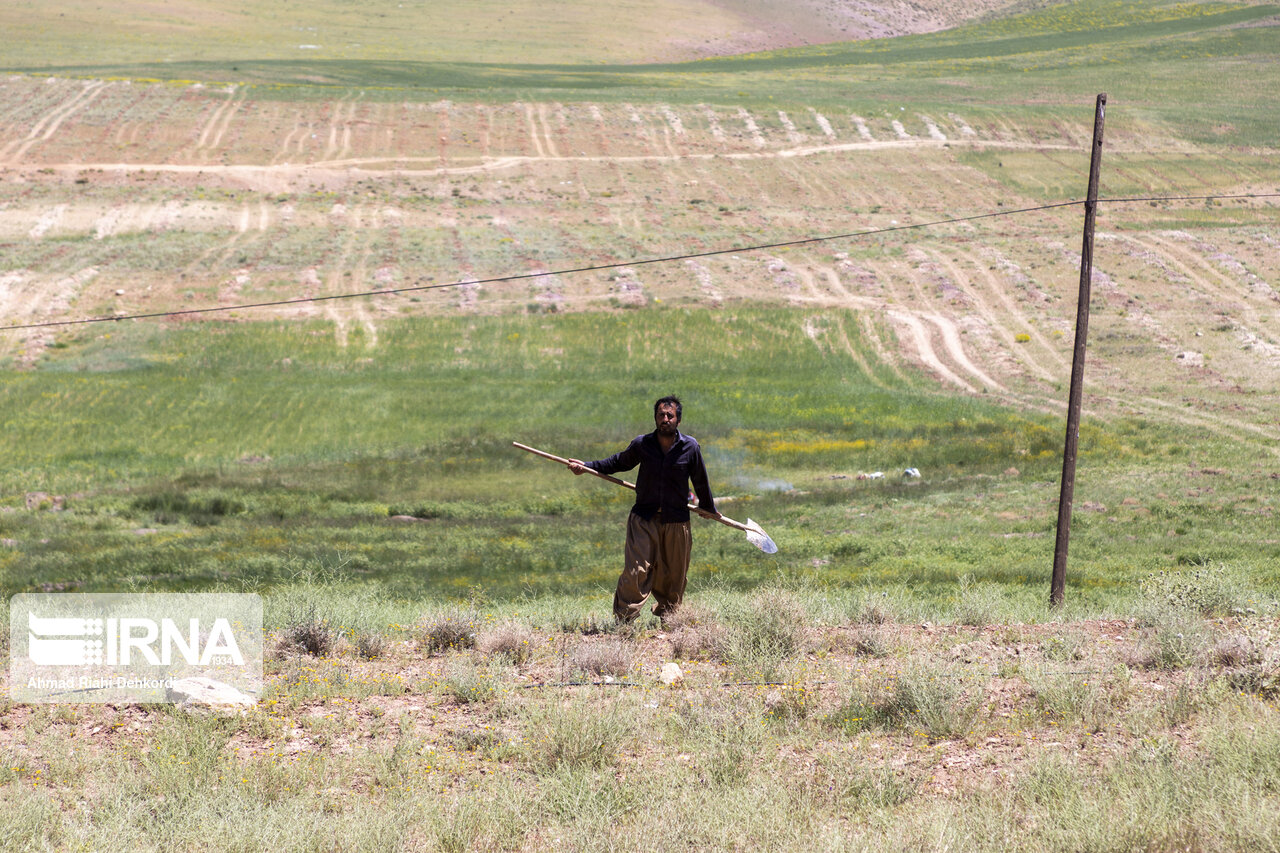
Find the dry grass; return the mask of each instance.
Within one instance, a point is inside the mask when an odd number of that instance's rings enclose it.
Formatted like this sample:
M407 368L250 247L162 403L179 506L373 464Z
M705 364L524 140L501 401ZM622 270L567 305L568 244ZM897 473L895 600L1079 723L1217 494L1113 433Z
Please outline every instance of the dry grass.
M489 847L590 849L676 843L669 826L700 847L775 848L800 831L816 850L885 845L921 850L942 834L958 849L1058 850L1062 837L1085 837L1095 849L1129 849L1133 837L1214 839L1214 850L1254 850L1279 837L1280 707L1276 703L1276 619L1203 621L1218 651L1177 668L1130 669L1125 659L1152 642L1152 629L1132 620L1051 624L821 626L802 620L803 645L793 647L785 686L738 683L736 666L714 658L686 662L683 684L666 688L658 677L682 633L733 621L742 614L694 613L674 632L639 629L630 637L550 633L511 622L480 632L475 650L445 643L431 656L410 644L392 643L376 658L341 644L329 660L295 656L268 661L269 697L244 717L190 717L144 706L0 706L0 786L9 805L0 820L5 836L29 847L73 836L102 847L107 823L117 844L136 846L144 829L124 806L149 791L164 791L177 842L221 845L249 828L226 818L246 809L278 826L279 838L307 837L335 847L369 846L356 824L380 824L400 846ZM601 681L565 687L565 668L626 680L628 690ZM768 589L742 606L784 612L790 596ZM877 656L851 645L849 639L873 630L886 640ZM1096 819L1119 802L1133 818L1123 826ZM88 801L95 821L57 803ZM631 782L639 778L652 792L641 809ZM126 775L115 769L135 755L149 756ZM517 672L510 660L518 649L530 650ZM1194 796L1199 809L1179 811L1184 796ZM660 810L667 830L646 816Z

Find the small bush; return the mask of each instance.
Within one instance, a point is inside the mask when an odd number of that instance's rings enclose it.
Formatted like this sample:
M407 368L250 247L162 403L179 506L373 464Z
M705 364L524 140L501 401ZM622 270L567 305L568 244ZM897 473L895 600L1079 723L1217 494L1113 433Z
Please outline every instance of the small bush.
M529 660L536 642L533 632L527 627L514 623L505 623L477 637L477 649L485 655L502 657L517 665L524 664Z
M721 656L742 673L768 680L772 679L783 661L797 654L802 649L806 625L806 617L802 607L794 595L784 589L765 589L754 597L743 611L735 614L728 628L722 645Z
M363 631L356 634L352 641L354 648L361 658L368 660L378 659L385 655L390 645L390 641L385 635L374 632Z
M873 717L887 728L901 728L915 731L935 740L959 737L969 733L976 720L980 706L980 697L966 695L962 678L927 670L914 670L905 673L897 679L889 695L875 705Z
M569 659L569 665L573 673L586 673L596 676L606 675L622 678L631 672L633 657L631 647L626 643L616 638L596 641L584 642L575 649Z
M476 627L473 619L456 614L448 614L428 621L420 626L419 643L424 651L429 654L450 650L470 649L476 646Z
M889 656L891 651L889 644L882 632L875 630L863 630L853 634L849 641L850 648L855 654L868 657L883 658Z
M1000 621L1002 614L1006 608L1006 604L999 589L995 584L987 583L973 584L969 575L963 575L960 580L960 596L955 608L954 617L957 623L968 626L981 627Z
M313 604L305 616L292 622L281 634L281 651L288 653L302 653L317 657L326 657L332 654L336 646L340 633L327 618L318 615Z
M822 808L833 809L842 813L857 812L871 812L889 809L907 802L918 791L918 783L888 767L867 767L860 758L857 762L842 757L819 760L806 777L801 780L798 793L807 800Z
M802 720L808 717L811 710L813 697L803 683L792 683L771 691L764 697L765 720L776 721Z
M474 661L467 659L449 660L445 668L443 683L448 694L460 704L468 704L489 702L496 696L498 687L501 682L501 673L493 668L478 666Z
M1081 724L1090 731L1099 731L1111 717L1113 708L1109 698L1110 692L1095 680L1084 679L1070 675L1055 675L1051 676L1034 676L1028 680L1035 696L1037 710L1056 721Z
M635 716L582 699L575 699L565 703L553 703L533 707L527 728L527 741L531 746L530 760L536 765L546 769L604 768L616 762L622 745L631 733L629 722Z
M674 658L681 660L705 660L717 655L724 646L726 633L722 626L702 625L696 627L684 628L669 634L668 639L672 644Z
M664 624L676 658L685 660L698 659L705 659L715 656L723 646L726 634L725 628L716 622L714 618L699 608L690 606L686 606L667 617Z
M1227 682L1234 690L1255 694L1264 699L1269 700L1280 698L1280 648L1270 645L1256 653L1243 665L1227 674Z
M1084 656L1083 647L1086 640L1078 633L1072 632L1065 634L1057 634L1046 637L1040 644L1040 649L1048 660L1060 662L1069 662L1082 660Z
M674 706L675 713L670 719L675 730L674 737L680 742L687 744L687 751L696 757L699 780L719 786L739 785L749 774L758 753L766 730L751 709L731 695L713 694L697 700L681 697Z
M854 622L871 625L881 625L895 621L896 616L895 611L885 592L880 595L869 598L863 603L859 611L854 617Z
M827 725L846 734L852 734L881 726L885 722L881 717L875 701L867 691L860 687L855 687L847 697L826 718Z
M1210 636L1201 618L1189 611L1165 605L1149 609L1143 618L1153 629L1151 637L1138 648L1132 662L1141 668L1175 670L1190 667L1208 658L1210 653Z
M1213 568L1198 568L1193 571L1149 573L1141 582L1141 590L1146 598L1154 604L1198 613L1203 616L1223 616L1242 609L1241 605L1248 599L1248 585L1237 573L1229 572L1223 567Z

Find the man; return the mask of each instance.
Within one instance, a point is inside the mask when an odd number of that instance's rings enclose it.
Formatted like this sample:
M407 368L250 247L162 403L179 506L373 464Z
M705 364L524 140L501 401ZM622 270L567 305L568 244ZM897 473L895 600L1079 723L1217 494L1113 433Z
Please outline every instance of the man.
M698 500L698 513L713 520L722 517L715 507L699 445L695 439L678 431L683 406L678 398L669 395L654 402L655 431L635 438L626 449L605 459L586 463L570 458L568 468L579 476L589 469L608 475L639 467L636 485L636 501L628 517L624 568L618 582L613 607L616 618L629 623L637 617L651 592L655 599L654 614L662 620L673 613L683 600L692 549L688 501L690 481Z

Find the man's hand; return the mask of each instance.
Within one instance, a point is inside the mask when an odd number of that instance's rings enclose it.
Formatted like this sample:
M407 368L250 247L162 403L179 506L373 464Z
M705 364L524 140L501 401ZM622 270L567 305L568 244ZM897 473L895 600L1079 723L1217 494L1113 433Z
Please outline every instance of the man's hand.
M693 510L703 517L712 520L718 520L723 517L719 511L712 512L696 508Z
M589 470L581 460L569 458L567 466L571 472L579 476L585 473Z

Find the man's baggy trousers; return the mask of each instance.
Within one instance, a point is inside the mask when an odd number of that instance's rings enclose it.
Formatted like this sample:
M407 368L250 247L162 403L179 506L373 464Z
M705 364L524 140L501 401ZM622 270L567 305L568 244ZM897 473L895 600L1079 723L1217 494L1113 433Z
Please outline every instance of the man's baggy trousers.
M661 619L670 614L681 604L686 585L691 553L691 528L689 522L663 523L660 514L647 521L633 512L628 515L624 570L619 578L613 606L615 616L620 620L633 621L652 592L655 599L654 613Z

